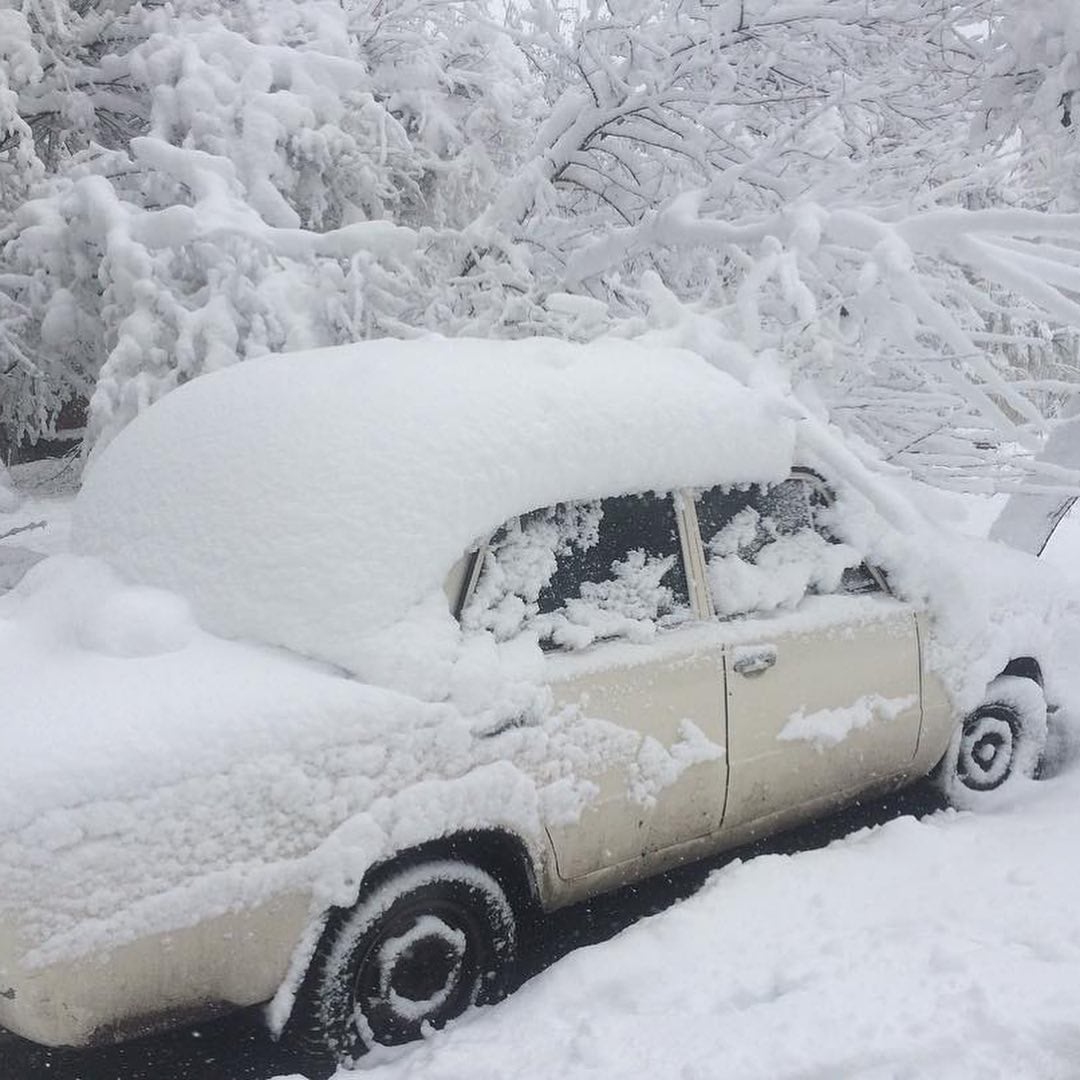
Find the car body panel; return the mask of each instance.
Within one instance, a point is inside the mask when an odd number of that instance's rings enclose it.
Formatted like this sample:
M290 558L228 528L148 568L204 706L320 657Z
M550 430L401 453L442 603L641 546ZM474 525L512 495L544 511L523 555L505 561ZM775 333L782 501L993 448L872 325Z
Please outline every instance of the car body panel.
M293 951L309 920L310 897L297 894L276 897L265 904L215 917L165 934L152 934L109 950L33 968L22 966L18 939L9 928L0 935L0 1024L15 1034L48 1045L84 1045L138 1035L227 1008L253 1005L270 999L286 976Z
M774 665L758 673L739 674L732 660L750 644L726 648L728 721L731 759L730 803L724 827L734 827L786 811L799 818L802 808L830 795L838 801L902 774L915 757L921 724L919 658L915 619L907 605L880 597L852 598L864 616L822 632L770 633L769 620L747 619L740 628L741 637L756 630L758 641L775 651Z
M670 710L651 703L680 668L695 676L682 699L685 716L706 702L725 702L725 718L704 731L724 730L724 759L692 766L662 797L657 807L683 828L681 834L666 821L656 825L632 795L633 781L625 766L613 768L600 779L600 805L583 813L584 828L548 829L557 855L559 879L548 883L545 906L557 906L699 857L741 844L841 807L863 794L886 791L924 774L942 755L952 728L950 705L940 682L929 678L929 730L924 730L920 701L921 674L916 615L908 604L879 596L807 599L802 610L763 620L714 621L684 629L682 651L670 633L662 646L673 653L664 663L641 664L638 679L650 708L621 716L605 696L599 711L670 747L677 728ZM632 684L627 653L636 647L613 644L590 650L594 655L559 657L550 665L564 680L555 684L556 697L597 709L589 690L617 679L628 689ZM776 738L796 713L847 709L875 693L887 704L867 725L830 744ZM755 676L733 672L730 660L756 641L776 650L777 664ZM728 778L725 794L714 784L721 771ZM614 657L606 670L600 657L605 650Z
M642 860L642 874L664 848L716 832L722 820L727 782L727 761L722 658L698 649L693 631L669 630L663 657L633 666L605 665L594 656L595 670L575 675L573 658L547 657L546 674L557 708L570 707L617 724L642 737L636 752L628 763L614 765L596 780L600 791L584 810L578 823L548 827L560 877L572 880L630 860ZM625 650L618 645L599 644L592 650L601 656Z

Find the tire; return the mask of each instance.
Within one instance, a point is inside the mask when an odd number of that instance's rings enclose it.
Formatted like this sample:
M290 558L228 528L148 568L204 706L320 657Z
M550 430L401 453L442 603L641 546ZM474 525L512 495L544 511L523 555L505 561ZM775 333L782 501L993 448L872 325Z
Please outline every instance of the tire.
M934 780L949 804L962 809L974 809L997 800L1001 794L1037 776L1047 739L1047 707L1041 687L1031 680L1016 676L1000 676L989 685L985 699L959 726L942 761L934 772Z
M354 908L332 914L296 999L285 1038L307 1053L345 1063L355 1059L375 1045L397 1045L419 1039L428 1029L441 1027L475 1004L491 1003L503 995L506 975L517 946L516 918L502 886L488 873L467 863L441 859L386 872L370 885Z

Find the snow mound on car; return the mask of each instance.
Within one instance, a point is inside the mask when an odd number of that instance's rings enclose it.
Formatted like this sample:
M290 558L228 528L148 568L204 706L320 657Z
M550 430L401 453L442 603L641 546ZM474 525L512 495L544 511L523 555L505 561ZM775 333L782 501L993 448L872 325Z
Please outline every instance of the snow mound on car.
M0 602L0 619L7 620L17 611L26 633L63 650L77 649L117 658L143 658L177 652L187 647L198 631L187 602L181 596L150 586L125 586L111 569L101 563L62 556L36 563L9 597Z
M386 340L258 359L198 379L171 393L134 421L91 463L73 518L75 548L105 558L136 582L176 591L190 600L200 625L219 634L281 645L373 677L369 638L439 591L449 568L471 545L513 515L563 500L695 485L782 480L792 463L793 425L779 407L686 350L642 346L625 340L579 345L539 338L513 342L430 337L411 341Z

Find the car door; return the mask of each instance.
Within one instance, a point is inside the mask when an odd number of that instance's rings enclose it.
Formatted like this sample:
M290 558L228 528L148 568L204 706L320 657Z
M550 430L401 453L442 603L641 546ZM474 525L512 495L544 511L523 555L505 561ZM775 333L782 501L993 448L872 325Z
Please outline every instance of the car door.
M621 864L638 864L627 876L645 873L651 860L669 847L716 832L723 817L727 765L722 656L704 643L692 610L679 511L670 495L640 494L546 508L508 523L488 544L472 598L462 614L463 625L489 629L504 640L519 632L538 636L544 650L544 680L550 689L552 710L610 722L626 732L625 752L589 779L595 786L593 796L577 820L548 824L559 876L573 881Z
M762 832L848 800L859 791L882 786L903 773L917 752L921 721L918 629L913 609L888 595L880 578L861 563L858 554L822 529L828 502L818 481L806 475L768 489L712 490L698 494L693 505L706 563L704 576L719 619L719 638L724 656L730 770L725 832L758 821Z

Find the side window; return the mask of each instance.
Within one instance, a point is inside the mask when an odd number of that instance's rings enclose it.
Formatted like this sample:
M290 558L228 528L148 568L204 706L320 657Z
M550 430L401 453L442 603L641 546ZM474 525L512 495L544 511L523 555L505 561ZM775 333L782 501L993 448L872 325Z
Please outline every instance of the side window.
M699 527L705 549L708 583L716 612L724 617L793 608L809 593L862 592L876 589L878 585L855 550L831 536L818 520L827 503L816 484L794 477L775 486L738 489L711 488L697 496L696 504Z
M547 647L582 648L599 639L620 638L641 641L690 617L688 587L682 560L675 510L671 497L647 494L557 505L509 521L488 543L477 584L460 617L465 628L490 630L501 641L525 630L535 632Z

